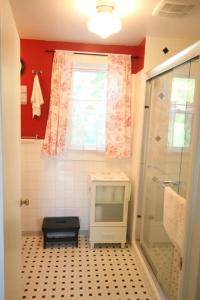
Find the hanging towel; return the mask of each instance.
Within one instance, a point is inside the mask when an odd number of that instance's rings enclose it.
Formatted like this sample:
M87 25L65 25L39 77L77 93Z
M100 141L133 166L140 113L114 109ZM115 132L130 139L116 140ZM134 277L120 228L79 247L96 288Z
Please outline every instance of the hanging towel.
M164 192L164 215L163 219L164 227L170 239L174 246L176 246L179 250L182 256L183 256L183 249L185 230L186 207L186 199L185 199L176 193L173 189L169 187L165 187Z
M40 85L38 76L39 75L35 74L33 85L31 100L32 106L32 116L38 116L38 118L41 114L41 106L44 102Z

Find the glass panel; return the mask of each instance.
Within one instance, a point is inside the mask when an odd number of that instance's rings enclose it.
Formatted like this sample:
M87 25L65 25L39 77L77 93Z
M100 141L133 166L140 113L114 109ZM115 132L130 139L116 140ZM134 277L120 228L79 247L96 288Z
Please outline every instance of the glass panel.
M164 228L163 223L164 187L168 185L178 193L185 197L187 192L187 187L186 183L189 175L189 159L191 156L190 146L192 134L193 111L196 87L196 83L194 79L190 74L192 69L191 63L187 63L151 80L151 89L148 97L151 97L148 135L148 139L146 147L146 158L143 187L144 187L143 197L144 201L143 220L141 239L142 248L156 276L168 298L172 300L177 299L180 275L180 255L178 251L171 242Z
M107 72L98 70L96 71L77 70L73 70L73 78L72 93L72 97L76 99L79 99L84 101L87 99L92 101L93 100L97 100L101 101L106 99L107 87Z
M73 69L72 95L71 100L70 107L70 111L71 117L68 119L71 121L69 125L71 134L69 143L71 149L84 150L96 150L105 151L105 144L106 104L107 82L107 72L100 69L94 70L78 69Z
M95 150L93 149L104 150L105 148L105 119L106 111L104 103L99 103L94 101L93 103L86 101L83 103L80 101L74 101L72 104L72 109L71 132L71 147L74 149L78 149Z
M182 151L182 147L189 147L190 143L190 139L191 127L190 128L192 117L192 111L194 98L195 84L195 78L183 78L183 74L179 75L177 73L177 77L172 78L172 86L170 110L170 115L168 135L168 145L173 149L180 148Z
M188 198L188 193L190 181L188 179L190 175L190 171L192 167L193 151L193 146L195 142L196 138L196 131L199 126L198 121L198 116L200 109L199 93L200 93L200 60L195 60L191 62L190 71L190 77L189 81L193 84L193 89L189 88L189 96L186 102L185 117L185 137L184 135L185 141L185 146L182 150L182 160L180 174L180 179L179 194L183 197Z
M97 186L96 189L96 193L95 214L95 221L98 222L122 222L123 220L124 197L125 193L125 187L123 186Z

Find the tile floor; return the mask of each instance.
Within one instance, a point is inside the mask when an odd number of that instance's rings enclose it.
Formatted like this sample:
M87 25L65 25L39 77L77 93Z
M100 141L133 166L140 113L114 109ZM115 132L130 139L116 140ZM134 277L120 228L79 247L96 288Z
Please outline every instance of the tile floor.
M177 300L178 298L178 294L180 275L181 277L180 268L180 255L178 250L170 245L171 244L163 246L165 245L158 245L153 247L149 247L148 250L149 253L152 261L157 271L157 275L159 279L160 283L164 288L167 293L170 297L171 300Z
M79 236L79 247L77 248L71 244L63 245L49 245L44 251L42 243L42 236L23 236L22 257L23 263L21 272L22 276L23 292L22 299L30 300L34 299L41 300L60 299L101 300L154 300L156 299L146 277L139 260L134 250L127 246L122 250L118 244L96 245L94 249L90 249L88 243L88 238L83 236Z

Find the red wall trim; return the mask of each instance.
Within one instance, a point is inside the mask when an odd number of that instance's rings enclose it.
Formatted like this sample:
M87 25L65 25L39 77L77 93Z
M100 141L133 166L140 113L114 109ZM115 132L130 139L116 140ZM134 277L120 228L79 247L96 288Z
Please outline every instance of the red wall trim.
M57 49L64 50L96 52L105 53L128 54L138 57L139 58L132 58L132 73L136 73L142 69L144 65L144 56L145 40L138 46L107 45L102 45L78 43L64 42L21 39L21 57L24 61L25 66L25 70L21 77L21 84L27 86L27 95L28 103L25 105L21 105L21 132L22 136L34 136L37 134L41 139L44 138L49 108L50 90L51 72L53 57L53 53L46 53L45 50L53 50ZM42 74L39 75L41 87L44 99L44 104L41 109L41 117L37 118L32 118L32 107L30 101L34 75L32 74L32 70L42 70Z

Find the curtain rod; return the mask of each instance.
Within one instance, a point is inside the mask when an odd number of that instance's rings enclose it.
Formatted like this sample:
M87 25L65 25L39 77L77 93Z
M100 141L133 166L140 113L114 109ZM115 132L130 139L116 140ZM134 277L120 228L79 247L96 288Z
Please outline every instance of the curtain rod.
M88 55L101 56L107 56L110 54L106 53L98 53L84 52L74 52L74 54ZM50 53L54 53L57 51L55 50L45 50L45 52ZM135 56L131 55L132 58L137 59L139 58L139 56Z

